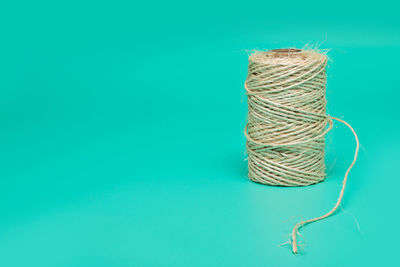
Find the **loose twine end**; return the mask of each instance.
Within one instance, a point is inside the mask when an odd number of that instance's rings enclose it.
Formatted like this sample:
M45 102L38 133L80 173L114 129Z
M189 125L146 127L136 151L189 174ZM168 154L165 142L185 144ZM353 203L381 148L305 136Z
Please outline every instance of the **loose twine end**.
M342 183L343 184L337 201L335 205L329 212L322 216L300 222L295 225L292 232L292 250L294 254L298 253L297 239L297 235L300 228L306 225L317 221L322 220L330 216L336 212L342 200L347 181L349 172L350 172L356 161L358 156L359 146L359 140L357 135L355 131L351 126L350 124L345 121L335 117L329 117L346 125L352 132L355 138L356 142L356 147L354 157L352 162L345 174L344 179Z

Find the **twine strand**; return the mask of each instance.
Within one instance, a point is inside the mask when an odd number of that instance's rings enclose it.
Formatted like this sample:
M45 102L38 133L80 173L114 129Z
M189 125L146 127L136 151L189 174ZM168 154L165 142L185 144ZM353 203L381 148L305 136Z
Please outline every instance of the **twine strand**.
M351 126L350 124L345 121L335 117L331 117L331 118L340 122L346 125L352 132L355 138L356 142L356 147L354 157L352 162L345 174L344 179L342 183L342 187L339 196L335 205L331 210L324 215L311 219L303 221L300 222L295 225L292 232L292 250L294 254L298 253L297 239L297 235L300 228L304 227L306 225L317 221L322 220L332 215L333 215L340 205L341 202L343 197L349 173L356 161L358 156L359 146L359 140L357 135L355 131Z

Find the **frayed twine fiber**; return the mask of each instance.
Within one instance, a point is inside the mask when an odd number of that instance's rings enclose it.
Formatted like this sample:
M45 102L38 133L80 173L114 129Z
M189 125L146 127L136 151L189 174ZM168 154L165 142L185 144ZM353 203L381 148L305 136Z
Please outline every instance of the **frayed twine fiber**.
M292 247L293 253L298 253L297 238L298 230L308 224L328 217L334 213L340 205L346 185L348 174L355 162L358 154L359 146L358 138L352 127L346 121L326 115L326 67L328 59L326 55L317 51L291 48L287 49L278 49L253 53L249 58L248 74L245 84L246 93L248 97L248 122L245 129L247 140L246 146L248 155L248 177L255 182L269 185L284 186L304 186L320 182L325 179L325 134L332 128L333 120L341 122L347 126L353 132L357 144L354 159L345 175L342 188L335 206L329 212L322 216L300 222L294 226L292 233Z

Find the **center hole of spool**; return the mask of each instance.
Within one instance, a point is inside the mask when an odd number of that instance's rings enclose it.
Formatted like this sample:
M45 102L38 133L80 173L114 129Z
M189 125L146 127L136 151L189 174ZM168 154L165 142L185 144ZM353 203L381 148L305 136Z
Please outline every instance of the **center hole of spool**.
M270 50L274 56L279 57L284 57L289 55L290 54L294 54L299 53L303 50L300 49L292 48L285 49L287 48L282 48L284 49L274 49Z
M300 49L293 48L289 48L287 49L275 49L269 50L276 53L297 53L303 51Z

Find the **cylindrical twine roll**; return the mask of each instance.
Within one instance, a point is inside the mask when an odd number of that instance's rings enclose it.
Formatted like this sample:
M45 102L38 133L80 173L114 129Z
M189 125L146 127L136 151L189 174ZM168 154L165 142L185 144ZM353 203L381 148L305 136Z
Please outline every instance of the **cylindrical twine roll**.
M358 138L350 125L343 121L326 114L326 71L327 59L326 55L310 50L292 49L278 49L262 52L255 52L249 58L248 75L246 80L245 87L248 98L248 122L245 129L245 134L247 138L248 168L248 175L251 180L262 184L282 186L304 186L320 182L325 179L325 140L325 134L332 128L332 119L340 121L348 126L354 133L357 143L356 153L352 164L346 173L341 193L335 207L328 213L320 217L298 223L294 228L292 234L293 253L297 253L297 236L298 229L307 224L327 217L334 213L341 202L348 174L356 159L358 151Z

